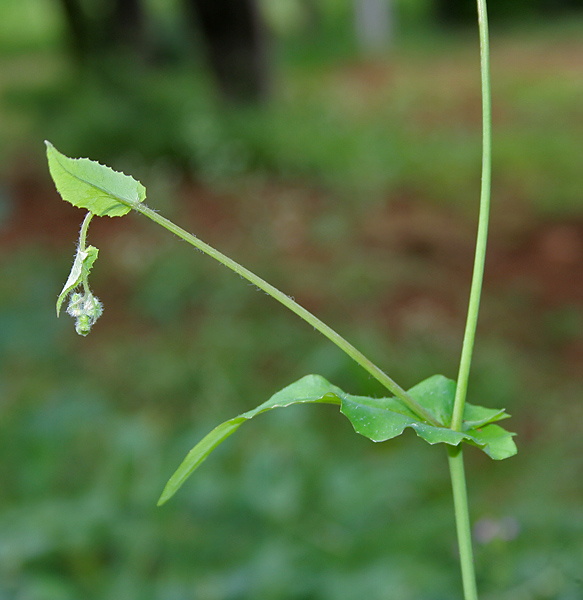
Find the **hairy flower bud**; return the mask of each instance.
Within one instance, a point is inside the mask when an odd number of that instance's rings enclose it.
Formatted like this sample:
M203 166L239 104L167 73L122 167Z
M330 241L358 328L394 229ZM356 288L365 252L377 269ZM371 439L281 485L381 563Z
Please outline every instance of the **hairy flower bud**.
M93 295L89 290L83 293L75 292L71 294L67 311L68 314L76 319L75 330L80 335L85 336L90 332L91 328L97 319L102 315L103 311L102 305L98 298Z

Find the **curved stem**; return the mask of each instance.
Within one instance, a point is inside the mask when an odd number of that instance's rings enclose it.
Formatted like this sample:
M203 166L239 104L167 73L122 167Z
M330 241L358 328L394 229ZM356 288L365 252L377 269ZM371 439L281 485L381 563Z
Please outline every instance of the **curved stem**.
M86 247L86 241L89 225L94 215L95 214L89 211L85 217L82 223L80 230L78 245L78 251L84 252ZM88 296L90 295L90 290L88 284L86 276L82 281L83 290L85 295Z
M229 268L261 289L299 316L334 343L360 365L391 392L398 399L422 420L434 426L440 426L435 418L383 371L335 331L284 293L241 265L143 204L132 204L131 208L142 214Z
M490 205L492 139L491 126L491 110L488 27L486 4L486 0L477 0L480 44L483 123L482 168L480 209L475 258L468 311L459 369L451 424L451 428L457 431L461 430L465 402L478 316L483 278L487 240Z
M88 212L83 221L80 230L79 238L78 247L81 251L84 251L86 246L86 239L89 225L94 215L92 212Z

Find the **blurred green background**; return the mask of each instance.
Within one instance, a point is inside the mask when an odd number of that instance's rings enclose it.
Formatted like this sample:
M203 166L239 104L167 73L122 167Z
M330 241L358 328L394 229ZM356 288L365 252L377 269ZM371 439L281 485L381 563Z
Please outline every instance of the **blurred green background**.
M409 431L388 445L358 437L332 406L296 407L262 416L228 441L163 509L154 505L164 484L190 447L216 424L266 400L275 391L309 372L319 373L351 393L383 395L379 386L328 342L247 283L137 216L93 222L88 239L102 250L91 281L106 310L88 338L76 337L71 318L55 319L54 303L70 268L82 213L59 200L46 169L44 138L68 156L87 156L134 175L148 187L148 204L265 277L337 329L407 388L436 372L455 378L470 280L480 180L480 102L479 55L473 3L415 0L369 3L377 18L363 18L365 0L264 0L257 8L250 46L259 58L244 87L232 88L209 65L209 41L179 3L149 0L129 29L120 28L119 3L91 0L79 5L87 35L75 38L58 0L2 0L0 14L0 600L138 599L143 600L447 600L461 597L445 450L424 445ZM506 426L518 434L519 456L497 464L469 448L466 457L479 586L485 600L580 600L583 596L583 12L577 2L492 2L492 62L495 140L492 230L470 395L472 403L507 408L514 418Z

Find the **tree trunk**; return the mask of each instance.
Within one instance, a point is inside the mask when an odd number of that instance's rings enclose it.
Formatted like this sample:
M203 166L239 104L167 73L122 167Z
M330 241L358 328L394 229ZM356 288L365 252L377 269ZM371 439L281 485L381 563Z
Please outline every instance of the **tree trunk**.
M388 0L353 0L354 7L355 29L360 51L366 55L372 55L379 54L386 50L390 42L392 31L392 19L391 2Z
M205 44L210 65L215 75L219 88L226 99L235 102L259 102L267 97L269 85L267 58L266 35L255 0L187 0L193 10L195 18Z
M67 34L69 47L74 59L82 63L86 58L89 51L89 30L87 21L82 11L78 0L61 0L68 31Z
M145 18L141 1L139 0L115 0L114 9L109 17L106 21L106 26L105 37L114 49L129 49L137 55L143 56L146 51L145 28Z
M78 0L61 0L68 31L69 45L73 56L78 62L85 63L91 59L100 58L106 54L111 54L120 49L133 51L137 55L143 56L147 49L145 34L145 20L141 0L115 0L111 3L103 2L99 16L91 18L83 10L82 2Z

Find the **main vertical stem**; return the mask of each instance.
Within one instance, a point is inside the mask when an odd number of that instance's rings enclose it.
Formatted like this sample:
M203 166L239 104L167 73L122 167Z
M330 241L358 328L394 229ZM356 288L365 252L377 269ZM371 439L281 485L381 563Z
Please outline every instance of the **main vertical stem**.
M457 431L461 430L464 406L465 402L480 303L486 252L490 203L491 179L491 161L492 147L490 81L488 27L486 8L486 0L477 0L478 9L481 61L482 104L483 118L482 165L480 209L474 265L467 319L459 368L451 428Z
M489 42L486 0L477 0L480 44L483 124L481 197L476 249L468 312L458 375L451 426L454 431L461 431L470 369L477 324L485 263L491 191L491 155L492 151L489 49ZM475 576L471 532L462 447L448 449L448 456L452 487L464 596L464 600L478 600L477 586Z
M457 535L464 596L464 600L478 600L477 588L475 575L468 502L462 449L461 446L448 448L448 458L452 487Z

